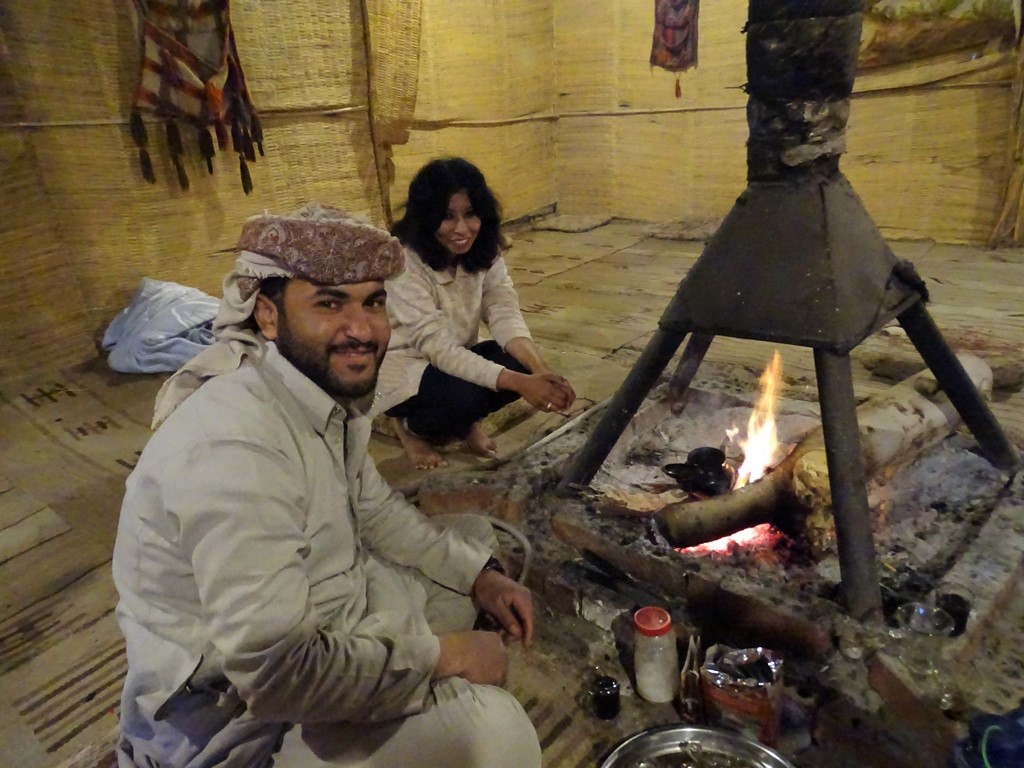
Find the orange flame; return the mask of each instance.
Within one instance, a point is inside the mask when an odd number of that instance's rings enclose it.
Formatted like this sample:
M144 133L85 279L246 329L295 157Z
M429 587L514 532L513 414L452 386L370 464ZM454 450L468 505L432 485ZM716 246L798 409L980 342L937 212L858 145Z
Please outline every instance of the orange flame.
M775 463L779 445L776 426L776 418L782 370L781 356L776 350L771 362L760 377L761 393L748 421L746 439L739 440L739 445L743 452L744 459L737 473L736 489L760 479ZM738 430L727 430L728 439L732 439Z
M743 452L744 460L737 472L737 478L734 489L750 484L764 476L769 468L776 465L779 446L775 419L778 403L782 369L781 356L776 350L771 362L760 377L761 393L748 421L746 439L735 441L740 429L734 426L726 431L728 442L737 442ZM773 540L772 526L765 523L710 542L678 550L698 555L712 553L729 554L734 548L767 544Z

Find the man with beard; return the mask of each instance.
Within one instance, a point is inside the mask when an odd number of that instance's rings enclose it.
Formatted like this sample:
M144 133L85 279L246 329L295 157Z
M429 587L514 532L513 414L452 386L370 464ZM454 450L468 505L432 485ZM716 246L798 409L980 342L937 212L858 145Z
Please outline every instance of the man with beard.
M328 207L310 206L288 216L260 215L246 222L215 325L218 340L167 381L158 397L154 421L159 425L127 483L113 559L113 575L120 597L116 615L126 639L128 667L122 698L119 765L152 768L382 766L539 767L537 735L518 702L500 687L507 670L506 637L529 642L534 629L530 591L505 576L492 554L495 536L486 520L473 516L428 520L385 484L367 453L370 425L367 413L390 332L383 282L403 269L402 247L389 234ZM479 609L493 616L504 632L471 631Z

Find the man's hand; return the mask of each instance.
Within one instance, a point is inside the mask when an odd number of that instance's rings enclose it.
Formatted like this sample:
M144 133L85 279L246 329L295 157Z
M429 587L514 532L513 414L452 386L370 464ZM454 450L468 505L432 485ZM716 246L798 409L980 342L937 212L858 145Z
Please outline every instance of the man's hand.
M530 590L495 570L482 570L473 583L471 595L478 606L496 619L503 629L511 638L522 640L526 646L532 641L534 621L532 598Z
M498 633L479 631L460 632L444 633L438 635L440 643L440 655L432 676L434 680L455 676L461 677L472 683L486 684L499 686L503 684L508 670L508 662L507 649Z

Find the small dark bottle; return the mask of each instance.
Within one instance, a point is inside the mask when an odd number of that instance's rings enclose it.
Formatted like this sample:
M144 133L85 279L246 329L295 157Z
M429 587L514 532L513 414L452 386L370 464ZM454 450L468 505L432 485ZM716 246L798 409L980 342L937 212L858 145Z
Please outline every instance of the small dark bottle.
M594 680L592 691L594 702L595 714L602 719L612 719L618 715L620 708L620 687L618 681L613 677L601 675Z

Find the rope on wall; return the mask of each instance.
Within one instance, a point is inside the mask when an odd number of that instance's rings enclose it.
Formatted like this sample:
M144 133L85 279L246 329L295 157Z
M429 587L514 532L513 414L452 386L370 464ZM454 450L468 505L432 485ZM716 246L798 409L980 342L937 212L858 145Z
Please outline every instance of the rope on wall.
M990 247L1007 247L1020 246L1024 240L1024 163L1024 93L1024 48L1018 40L1016 66L1013 82L1011 103L1012 117L1007 142L1007 148L1004 164L1004 185L1000 212L988 243Z
M388 225L393 221L390 188L395 176L390 147L407 142L414 115L418 83L421 18L421 0L360 0L367 67L367 100L369 107L369 125L383 213Z

